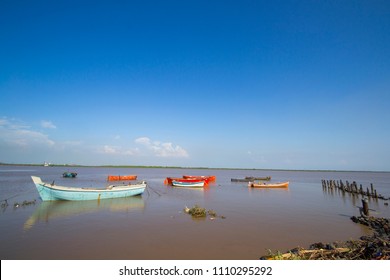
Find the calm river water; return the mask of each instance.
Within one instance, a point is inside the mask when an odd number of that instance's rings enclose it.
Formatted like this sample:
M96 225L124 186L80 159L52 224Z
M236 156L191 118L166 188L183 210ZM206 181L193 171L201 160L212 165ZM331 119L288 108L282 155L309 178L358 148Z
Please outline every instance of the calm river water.
M0 166L0 198L2 206L0 213L0 255L2 260L15 259L47 259L62 260L71 259L112 260L131 259L144 260L157 259L206 260L210 259L227 260L257 259L266 254L268 249L274 251L285 251L298 246L306 247L315 242L345 241L371 233L368 229L351 221L350 216L359 215L361 197L323 190L321 180L328 179L355 181L366 189L372 183L379 194L390 197L390 173L372 172L324 172L198 169L78 167L71 169L67 167L11 166ZM139 180L146 180L149 186L142 196L120 199L77 202L42 202L31 179L31 175L39 176L44 181L66 186L93 187L105 187L107 175L125 175L136 174ZM216 175L218 181L203 190L197 190L174 188L164 185L164 179L169 176L175 177L183 175ZM271 182L290 181L289 190L277 189L269 190L248 188L246 183L233 183L230 178L242 178L246 176L272 176ZM198 205L225 217L196 219L185 213L183 208ZM390 218L390 207L384 204L389 201L369 199L370 215ZM77 178L61 178L64 171L78 172ZM35 204L22 206L23 202L34 200Z

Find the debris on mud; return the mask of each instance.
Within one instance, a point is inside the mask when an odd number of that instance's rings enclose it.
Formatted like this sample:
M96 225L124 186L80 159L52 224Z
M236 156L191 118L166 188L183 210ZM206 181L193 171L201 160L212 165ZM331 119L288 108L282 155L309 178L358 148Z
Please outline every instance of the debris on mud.
M31 201L27 201L25 200L21 203L15 202L14 204L14 208L17 208L21 206L23 207L31 205L35 205L36 204L36 200L35 199ZM8 203L7 204L8 206Z
M262 257L259 259L278 260L390 260L390 220L385 218L379 218L368 216L364 216L356 217L355 216L351 217L352 221L369 227L373 230L373 234L368 236L363 236L358 240L352 240L343 242L323 243L320 242L310 245L309 249L301 248L295 248L286 253L282 254L278 252L274 255L270 250L268 255Z

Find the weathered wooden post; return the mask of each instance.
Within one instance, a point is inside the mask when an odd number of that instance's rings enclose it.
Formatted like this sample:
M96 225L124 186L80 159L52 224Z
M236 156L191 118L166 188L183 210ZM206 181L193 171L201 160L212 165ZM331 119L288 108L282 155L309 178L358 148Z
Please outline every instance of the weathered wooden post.
M366 198L362 199L363 209L363 214L367 216L369 215L368 200L369 199Z

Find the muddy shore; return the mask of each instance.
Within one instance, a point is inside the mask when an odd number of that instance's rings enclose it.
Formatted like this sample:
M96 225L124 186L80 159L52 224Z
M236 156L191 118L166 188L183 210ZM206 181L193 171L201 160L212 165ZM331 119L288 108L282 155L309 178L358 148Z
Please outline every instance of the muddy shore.
M357 240L352 240L341 242L323 243L321 242L310 245L309 248L295 248L285 253L276 252L276 253L269 252L268 255L261 257L261 259L276 260L390 260L390 220L385 218L380 218L361 215L357 217L352 215L351 219L352 221L369 227L374 232L370 235L366 235Z

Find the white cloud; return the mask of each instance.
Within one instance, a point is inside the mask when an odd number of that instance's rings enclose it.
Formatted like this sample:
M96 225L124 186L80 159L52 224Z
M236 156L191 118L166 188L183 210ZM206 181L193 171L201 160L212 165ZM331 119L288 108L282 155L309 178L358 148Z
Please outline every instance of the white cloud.
M110 155L124 155L128 156L131 155L135 155L138 153L138 149L125 149L119 146L117 146L105 145L99 149L99 153Z
M123 153L125 155L134 155L138 154L139 150L138 148L134 148L136 149L132 149L124 150Z
M147 137L140 137L134 140L134 142L121 145L118 145L118 141L122 141L122 137L118 135L113 135L112 139L113 143L109 143L98 146L87 145L84 141L78 140L69 141L71 140L53 141L48 133L43 133L42 128L48 128L52 129L57 127L50 121L41 121L37 127L30 126L22 121L5 117L0 117L0 145L1 149L8 151L9 157L12 157L12 153L19 151L28 152L32 154L39 151L58 157L58 160L63 160L59 158L69 158L75 155L79 155L89 153L104 155L107 157L122 158L137 157L138 159L150 156L164 159L171 158L185 158L189 157L188 153L182 146L169 142L164 142L151 139ZM36 154L36 158L40 158L41 154Z
M56 127L51 121L47 121L43 120L41 121L41 125L44 129L45 128L55 129Z
M25 147L37 145L47 146L51 147L55 145L55 142L49 138L49 136L40 132L34 130L27 126L18 124L14 121L10 121L4 118L0 120L0 137L2 141L8 145L15 146Z
M115 154L117 153L117 149L115 147L106 145L103 148L103 153L108 154Z
M3 118L1 119L0 120L0 126L5 126L5 125L9 124L8 120L7 120Z
M39 144L51 146L54 146L55 142L49 139L48 135L43 134L39 132L30 130L17 130L19 131L15 131L14 135L15 137L14 142L22 145L25 146L33 144Z
M151 144L151 140L147 137L139 137L141 138L137 138L135 141L135 143L142 144L146 146L152 145Z
M162 157L187 157L189 156L187 151L181 147L170 142L164 143L163 143L159 141L152 141L150 138L146 137L140 137L135 140L135 143L140 144L146 147L148 150L152 151L155 156Z

